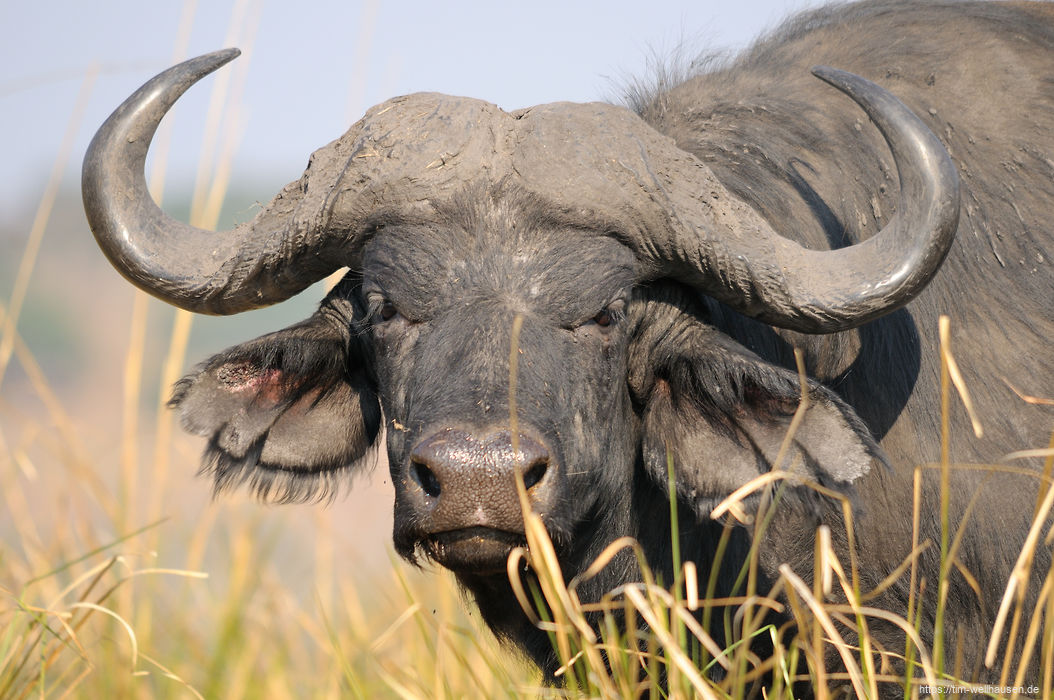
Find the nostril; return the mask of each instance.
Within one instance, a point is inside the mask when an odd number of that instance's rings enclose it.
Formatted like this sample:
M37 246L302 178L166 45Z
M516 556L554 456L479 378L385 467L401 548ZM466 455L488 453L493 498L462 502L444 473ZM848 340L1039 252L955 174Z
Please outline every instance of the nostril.
M525 490L529 490L541 481L547 471L548 463L547 459L540 459L533 463L523 476Z
M418 482L427 495L433 498L437 498L440 494L441 490L440 482L430 468L422 462L414 461L413 464L414 472Z

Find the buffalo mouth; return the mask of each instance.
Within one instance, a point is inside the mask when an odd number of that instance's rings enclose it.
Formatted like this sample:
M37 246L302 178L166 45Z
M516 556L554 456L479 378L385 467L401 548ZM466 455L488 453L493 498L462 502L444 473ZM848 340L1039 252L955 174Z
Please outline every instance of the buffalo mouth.
M453 572L479 575L505 572L508 556L515 547L526 546L524 534L498 530L486 527L476 526L428 535L422 542L424 548L430 558Z

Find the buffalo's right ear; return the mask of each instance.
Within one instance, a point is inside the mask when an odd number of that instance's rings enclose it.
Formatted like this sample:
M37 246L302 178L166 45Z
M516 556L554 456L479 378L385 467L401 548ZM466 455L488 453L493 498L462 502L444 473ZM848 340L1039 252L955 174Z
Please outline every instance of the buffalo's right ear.
M750 480L772 470L777 459L783 458L779 466L796 476L852 497L853 483L885 458L855 411L829 389L814 380L806 381L807 400L800 424L791 432L792 423L801 403L803 390L797 373L767 362L703 320L698 305L671 291L669 297L650 301L640 326L631 362L630 385L642 412L642 457L647 474L664 489L668 483L667 458L672 457L676 471L678 495L693 503L701 516L708 516L714 506ZM785 497L814 511L816 492L803 487L790 489Z
M296 325L237 346L215 356L177 383L169 405L179 410L184 429L209 439L201 472L213 475L216 491L246 483L257 496L282 502L310 500L331 495L339 477L365 462L377 438L382 417L378 400L366 369L364 347L355 330L353 303L334 290L312 317Z

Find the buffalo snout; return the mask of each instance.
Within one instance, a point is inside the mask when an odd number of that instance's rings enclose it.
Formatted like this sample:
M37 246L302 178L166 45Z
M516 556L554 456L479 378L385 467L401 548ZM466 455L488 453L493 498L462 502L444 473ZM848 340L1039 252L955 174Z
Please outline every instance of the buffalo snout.
M424 546L434 560L454 570L476 570L504 569L507 552L524 540L524 523L516 479L517 473L521 476L529 507L544 514L554 498L556 480L549 450L540 437L519 431L514 447L511 430L502 429L487 433L444 428L421 440L411 451L405 493Z

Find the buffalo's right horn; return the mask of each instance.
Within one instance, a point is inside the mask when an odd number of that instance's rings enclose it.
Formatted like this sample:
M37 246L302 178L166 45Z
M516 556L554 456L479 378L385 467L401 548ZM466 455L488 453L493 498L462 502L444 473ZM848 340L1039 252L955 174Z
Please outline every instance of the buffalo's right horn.
M166 216L149 195L144 172L145 158L158 124L170 107L191 85L239 55L238 49L227 49L192 59L166 70L145 84L114 111L95 135L86 154L82 172L82 192L89 225L110 262L137 287L180 308L201 313L224 315L273 304L291 297L343 265L336 250L319 234L318 213L324 209L326 192L308 193L306 177L285 187L253 220L226 231L214 232L193 227Z
M889 92L862 77L821 65L812 72L850 97L864 110L885 137L899 173L900 193L895 216L877 233L865 241L837 250L809 250L774 231L757 213L734 201L714 199L730 212L728 231L700 230L694 221L711 221L712 202L699 206L697 191L680 197L673 238L665 240L648 239L644 247L663 248L659 256L664 264L673 267L675 275L747 315L778 326L807 333L829 333L854 328L907 304L930 282L950 248L957 229L960 205L960 188L957 170L942 143L914 113ZM687 181L694 164L672 175L673 181Z

